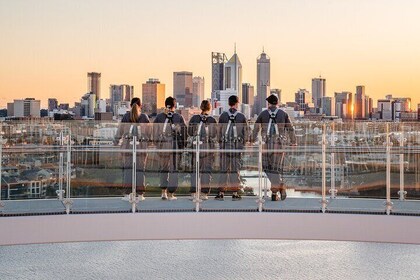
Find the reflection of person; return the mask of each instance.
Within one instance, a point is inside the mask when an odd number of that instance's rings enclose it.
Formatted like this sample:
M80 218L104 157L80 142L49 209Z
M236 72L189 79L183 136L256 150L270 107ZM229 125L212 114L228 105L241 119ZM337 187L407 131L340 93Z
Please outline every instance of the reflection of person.
M166 152L158 153L160 178L160 186L162 190L161 199L177 200L174 194L178 187L178 167L180 163L180 157L179 150L184 148L186 140L186 127L184 119L180 114L175 113L176 105L176 99L172 97L168 97L165 101L165 112L158 114L154 122L156 124L154 128L154 139L157 143L157 149L173 150L173 152Z
M291 144L292 145L296 145L296 139L293 126L287 113L277 107L278 99L275 95L270 95L267 99L268 105L268 109L261 112L258 117L255 123L253 138L254 142L256 140L258 132L260 131L264 142L263 150L271 150L267 153L263 153L263 169L271 183L272 199L274 201L278 201L279 197L278 193L280 190L281 200L286 199L286 189L284 186L282 175L283 175L284 152L273 152L273 150L281 149L285 142L288 136Z
M141 113L142 104L139 98L136 97L131 100L131 110L124 115L119 126L115 139L117 143L121 138L122 142L122 148L130 151L133 147L133 144L136 144L138 150L142 149L147 150L147 142L150 137L150 129L149 125L144 125L151 122L146 114ZM144 200L145 184L145 168L147 157L147 153L136 153L136 192L139 196L139 200ZM133 175L133 157L132 152L123 152L123 186L126 188L131 188ZM133 136L137 136L137 143L133 143ZM136 125L139 123L144 124L142 125Z
M227 111L222 113L219 118L220 140L220 149L233 150L242 150L247 139L248 135L248 124L245 115L239 112L238 109L239 101L237 96L233 95L228 98L228 103L231 108ZM225 152L221 151L220 156L220 167L219 186L218 195L214 198L218 200L223 200L225 190L227 189L233 192L232 196L232 200L240 200L241 196L237 193L241 188L240 173L242 156L240 152Z
M200 107L202 111L201 114L192 116L189 123L188 130L188 134L191 139L190 141L197 141L197 137L200 142L200 149L214 149L217 134L216 125L216 120L211 116L208 115L211 110L211 103L207 100L203 100ZM204 200L208 200L208 195L210 191L210 186L212 165L214 161L214 153L210 152L200 152L200 168L199 170L200 174L201 192L200 198ZM196 191L196 175L192 167L191 180L191 185L190 192L193 200ZM192 152L192 166L195 167L196 156L195 152ZM191 146L195 148L197 143Z

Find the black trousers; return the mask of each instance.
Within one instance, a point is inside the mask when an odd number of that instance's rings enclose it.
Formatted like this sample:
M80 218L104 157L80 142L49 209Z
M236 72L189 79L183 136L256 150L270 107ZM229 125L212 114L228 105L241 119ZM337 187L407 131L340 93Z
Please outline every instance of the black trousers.
M170 193L174 193L178 188L179 167L181 160L181 154L178 152L172 152L168 153L158 153L158 161L160 182L160 186L162 190L166 190ZM178 151L176 141L169 140L165 141L159 143L158 148L163 149L173 149L174 151Z
M136 157L136 169L135 173L136 179L136 194L143 194L145 191L145 171L147 159L147 153L137 152ZM133 170L133 152L123 152L123 187L128 190L125 191L131 192L132 188ZM131 146L128 140L124 140L123 145L123 149L132 149L132 144ZM136 149L145 149L147 148L145 143L140 143Z
M243 150L232 144L224 145L223 143L222 147L222 151L220 153L220 163L219 182L219 186L218 191L223 192L227 190L235 192L240 190L241 188L240 172L242 165L242 153L238 152L223 152L223 149L237 150Z
M199 161L200 165L199 172L200 176L201 192L207 194L210 192L210 183L212 179L212 171L214 159L214 153L204 153L200 152L200 156ZM195 193L197 188L196 183L196 155L194 152L192 155L192 167L190 175L191 180L191 184L190 193Z

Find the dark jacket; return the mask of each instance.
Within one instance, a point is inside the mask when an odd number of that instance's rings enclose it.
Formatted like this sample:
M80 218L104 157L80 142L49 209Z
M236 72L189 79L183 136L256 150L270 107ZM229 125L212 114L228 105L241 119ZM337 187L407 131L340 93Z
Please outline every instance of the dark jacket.
M200 140L212 141L216 140L217 136L217 123L215 119L211 116L206 115L195 115L190 119L188 127L188 136L193 137L197 136L199 125L203 117L204 123L203 121L203 126L200 133Z
M294 128L287 113L280 109L279 109L274 119L275 123L273 121L272 125L277 125L279 134L280 137L288 136L290 140L290 144L296 144L296 138ZM270 119L270 112L274 113L278 107L274 106L271 106L266 110L262 111L259 115L255 123L252 137L253 141L257 140L258 133L261 129L261 134L263 139L267 138L267 134L268 126ZM274 136L271 133L270 136Z
M151 136L151 130L150 125L136 125L132 127L130 123L134 124L130 118L130 112L127 112L123 117L119 126L117 132L115 136L115 142L118 143L121 138L132 138L133 136L137 136L139 140L150 140ZM146 124L151 123L147 115L142 113L140 115L135 123L139 123Z
M236 116L234 121L229 128L227 132L230 115L228 112L223 112L219 118L219 138L222 143L231 143L235 142L239 143L234 146L237 148L243 148L244 143L246 143L249 139L249 129L247 120L244 114L238 112ZM237 139L234 139L234 136L232 132L235 125L237 133ZM229 111L232 115L238 110L231 108L230 107ZM229 145L228 144L229 148L233 145ZM221 147L226 146L227 145L222 145Z
M180 114L172 112L172 117L169 117L170 115L165 113L161 113L157 115L154 121L153 133L154 137L154 141L159 142L169 142L176 141L178 145L178 148L184 148L186 144L187 133L187 129L184 118ZM166 128L164 124L168 117L168 121Z

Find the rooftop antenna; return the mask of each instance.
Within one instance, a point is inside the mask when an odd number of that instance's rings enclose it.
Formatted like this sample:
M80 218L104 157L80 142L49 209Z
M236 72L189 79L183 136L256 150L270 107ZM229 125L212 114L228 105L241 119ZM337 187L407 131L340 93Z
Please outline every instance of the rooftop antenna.
M263 45L262 51L264 54L264 47Z
M234 54L236 54L236 41L234 44Z

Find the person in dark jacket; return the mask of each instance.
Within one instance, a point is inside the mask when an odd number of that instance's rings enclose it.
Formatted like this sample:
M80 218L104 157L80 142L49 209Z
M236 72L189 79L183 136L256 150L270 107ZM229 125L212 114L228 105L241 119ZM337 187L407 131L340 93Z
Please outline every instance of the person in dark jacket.
M141 112L142 103L139 98L136 97L131 100L131 110L123 116L115 137L115 143L123 142L121 144L122 149L127 150L133 150L133 145L137 145L137 150L147 150L147 144L150 139L151 133L150 122L148 116ZM145 169L147 158L147 153L143 152L137 152L136 157L136 171L135 180L136 178L135 186L136 186L135 190L138 195L138 200L144 200L145 184ZM133 153L130 151L123 151L123 187L131 189L133 176ZM134 137L138 138L134 144ZM133 191L130 195L134 195Z
M201 149L214 149L217 138L217 132L216 121L213 117L208 115L211 111L211 103L207 100L203 100L200 107L202 111L201 114L193 115L189 122L188 129L189 140L193 145L190 146L195 149L198 141ZM200 152L199 161L199 167L201 190L200 198L204 200L208 200L208 195L210 191L211 173L214 160L214 152ZM192 168L191 176L191 186L190 190L191 196L191 200L195 198L197 185L195 169ZM193 150L192 155L192 167L196 166L196 154Z
M154 140L156 143L158 149L173 150L173 152L166 152L158 153L160 178L160 186L162 190L161 198L164 200L168 199L173 200L177 199L174 194L178 187L178 173L181 157L180 151L184 149L186 142L186 125L183 117L179 114L175 113L176 105L176 99L172 97L168 97L165 101L165 112L158 114L153 122L155 123L154 130Z
M277 152L274 150L280 150L287 142L291 145L296 145L296 138L293 126L287 113L277 107L278 103L278 98L274 95L270 95L267 99L268 105L268 109L261 112L256 120L253 135L253 141L257 140L257 136L260 130L264 145L262 149L270 151L263 153L263 169L271 183L272 201L278 201L279 197L278 193L279 191L281 200L286 199L286 189L284 186L283 178L284 152Z
M228 111L222 113L219 118L219 130L220 150L230 150L233 152L220 152L220 170L218 195L214 199L220 200L224 200L224 193L227 189L233 192L232 196L232 200L240 200L241 196L237 193L241 188L240 174L242 154L231 150L243 150L248 137L248 123L245 115L238 111L239 101L237 95L233 95L228 98L228 103L230 107Z

